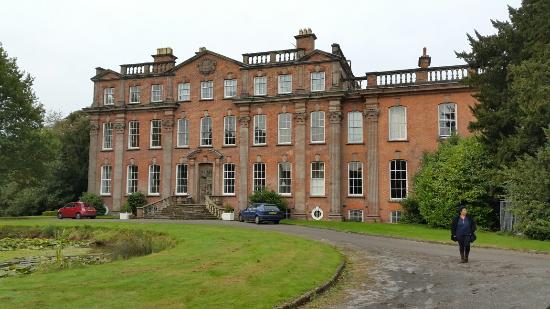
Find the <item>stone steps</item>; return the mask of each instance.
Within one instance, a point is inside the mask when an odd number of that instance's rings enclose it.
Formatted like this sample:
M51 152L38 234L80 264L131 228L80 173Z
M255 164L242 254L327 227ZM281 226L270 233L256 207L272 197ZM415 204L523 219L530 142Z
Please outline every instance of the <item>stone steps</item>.
M209 212L205 205L201 204L174 204L163 209L155 215L151 216L145 216L146 219L162 219L185 220L218 220L218 218Z

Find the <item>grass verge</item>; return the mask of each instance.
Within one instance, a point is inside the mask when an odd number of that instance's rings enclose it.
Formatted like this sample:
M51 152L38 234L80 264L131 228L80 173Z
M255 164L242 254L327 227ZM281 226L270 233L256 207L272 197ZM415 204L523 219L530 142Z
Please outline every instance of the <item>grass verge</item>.
M446 229L438 229L429 227L425 225L409 224L373 223L351 222L323 221L285 220L281 223L296 225L350 232L379 236L384 236L434 242L449 244L456 244L450 238L450 231ZM506 249L511 249L525 251L533 251L546 253L550 253L550 241L543 241L533 240L522 237L503 234L494 232L478 231L477 234L476 246L483 247Z
M104 264L51 273L38 273L24 277L3 279L0 283L0 304L10 308L36 307L45 308L65 308L69 307L98 308L157 308L168 307L193 308L272 308L276 305L292 299L327 281L333 274L344 257L331 246L281 234L231 227L170 224L136 224L116 222L96 222L87 219L84 223L94 227L140 229L165 233L178 242L173 248L141 257ZM83 221L67 220L38 219L34 220L0 220L0 225L61 225L72 226L82 224Z

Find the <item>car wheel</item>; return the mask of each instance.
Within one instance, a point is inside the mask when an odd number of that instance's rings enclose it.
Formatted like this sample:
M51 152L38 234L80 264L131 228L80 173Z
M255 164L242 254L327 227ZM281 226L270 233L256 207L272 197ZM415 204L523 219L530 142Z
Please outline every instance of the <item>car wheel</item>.
M57 216L58 219L63 219L63 215L60 213L58 213Z
M274 221L274 224L279 224L279 221Z
M255 218L255 222L256 224L260 224L261 222L260 218L258 217L260 216L256 216Z
M75 219L81 219L81 214L79 213L77 213Z

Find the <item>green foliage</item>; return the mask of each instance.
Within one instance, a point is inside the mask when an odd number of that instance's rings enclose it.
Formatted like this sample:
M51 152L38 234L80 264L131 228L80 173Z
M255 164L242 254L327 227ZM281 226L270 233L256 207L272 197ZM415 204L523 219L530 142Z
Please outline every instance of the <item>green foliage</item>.
M403 213L401 217L401 222L405 223L422 224L426 222L420 213L419 204L417 199L413 196L410 196L400 202L403 209Z
M100 196L96 194L88 192L85 192L80 199L83 202L95 208L97 212L97 215L103 215L106 213L106 209Z
M127 211L132 213L135 214L138 207L141 207L146 205L147 203L147 199L145 195L141 192L138 191L133 193L128 196L127 202L129 206L131 211Z
M287 209L287 201L279 194L273 190L269 190L263 189L264 190L259 190L255 192L249 196L249 201L252 203L266 203L275 204L279 209L283 211Z
M44 211L42 212L42 216L55 216L57 215L57 211L56 210L53 210L49 211Z
M132 208L127 200L123 205L120 210L120 212L125 213L132 213Z
M234 212L234 208L229 204L225 204L224 211L224 212L228 213L232 213Z
M537 152L535 156L526 155L518 161L511 167L504 170L504 173L507 180L505 185L507 194L506 197L511 203L513 212L519 220L513 227L518 231L523 233L530 238L542 240L550 240L550 129L547 129L547 144Z
M498 34L483 36L476 32L475 37L468 35L472 51L459 53L459 57L464 59L471 67L484 70L483 74L474 75L467 80L468 84L479 90L476 97L479 102L472 110L477 120L470 124L470 129L481 134L483 143L491 153L495 155L497 165L507 165L523 154L534 154L545 142L543 131L550 123L550 105L548 101L550 94L550 34L550 2L542 0L524 0L520 9L509 8L510 22L492 21Z
M480 227L492 228L496 221L496 215L492 208L497 203L494 193L493 181L495 177L491 157L485 150L476 137L462 138L454 137L440 144L438 150L434 153L426 153L422 160L420 169L414 178L414 197L418 204L420 214L429 225L436 227L448 227L452 219L458 212L458 206L466 205Z

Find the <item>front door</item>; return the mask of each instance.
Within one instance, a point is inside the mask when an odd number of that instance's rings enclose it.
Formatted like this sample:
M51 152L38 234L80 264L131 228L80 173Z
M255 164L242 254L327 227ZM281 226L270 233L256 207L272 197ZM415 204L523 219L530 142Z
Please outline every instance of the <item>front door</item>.
M199 167L199 203L203 203L206 195L211 195L212 193L212 164L200 164Z

